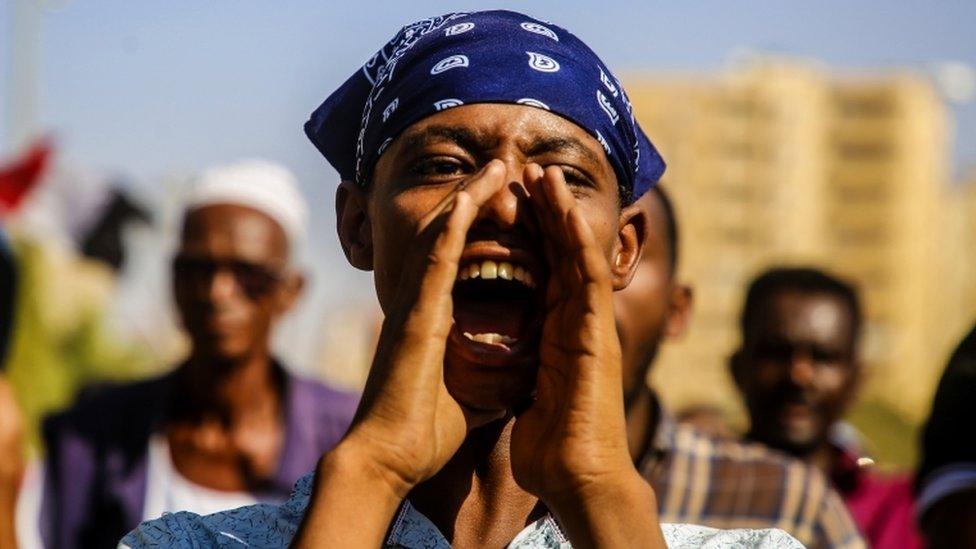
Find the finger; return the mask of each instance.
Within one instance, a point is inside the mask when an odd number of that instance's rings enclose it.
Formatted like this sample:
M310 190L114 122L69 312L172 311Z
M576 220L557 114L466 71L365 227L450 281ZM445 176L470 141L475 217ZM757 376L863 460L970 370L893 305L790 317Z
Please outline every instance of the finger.
M569 236L573 247L577 252L579 269L584 281L609 285L611 279L609 262L598 245L591 228L578 207L574 207L569 210L567 217Z
M568 222L569 211L576 206L576 199L570 190L561 170L554 166L546 169L542 184L544 192L551 207L552 215L559 226L564 245L570 245Z
M505 167L502 161L494 159L476 173L458 183L432 210L427 216L425 226L442 214L450 212L453 207L458 193L465 191L469 194L477 207L481 206L505 184Z
M577 243L572 237L571 232L569 213L577 207L577 201L570 189L561 170L554 166L546 169L541 184L542 189L549 207L553 226L552 234L556 236L556 241L560 248L557 254L561 260L558 266L560 277L567 284L574 286L582 281L580 260L578 256L580 250Z
M388 337L401 342L391 348L395 356L408 356L410 365L400 374L415 377L414 382L428 387L442 378L444 344L453 324L451 293L456 279L459 260L465 244L467 233L477 216L480 205L487 201L504 183L504 164L499 161L491 161L483 170L454 189L432 212L436 217L426 223L412 261L406 268L419 270L419 283L413 288L402 288L400 309L407 316L401 322L393 321L394 329ZM428 238L433 238L431 245L424 244Z
M549 277L547 283L547 299L551 302L560 295L561 290L560 286L560 255L557 251L556 237L554 233L557 229L556 220L542 187L542 180L545 174L544 170L539 164L531 163L525 166L523 173L523 183L527 191L530 205L534 216L536 228L540 235L544 257L548 267Z
M553 206L544 189L544 181L547 176L545 170L537 164L529 164L526 169L525 177L526 187L529 192L529 197L541 231L547 252L547 257L550 261L550 266L555 267L555 262L560 257L559 249L563 247L564 238L558 213Z
M419 323L421 329L428 332L434 337L446 336L452 321L451 311L452 305L451 295L457 274L459 260L464 247L468 230L478 215L478 207L466 189L456 193L452 209L443 228L427 256L427 264L421 283L414 310L409 321ZM436 314L436 321L429 317Z
M488 199L504 185L504 165L501 161L493 160L474 176L461 182L438 204L421 224L423 228L418 239L419 246L408 268L421 270L422 274L420 289L403 297L412 301L408 306L412 310L424 305L423 299L431 299L430 304L436 307L443 306L444 300L450 293L457 271L457 265L469 229L476 218L478 210ZM424 248L431 237L433 241L428 250ZM458 209L464 209L459 214Z
M378 399L378 394L394 391L390 398L395 400L406 395L414 395L408 398L432 398L443 381L443 363L445 343L453 322L451 293L456 276L458 261L465 242L467 230L477 215L477 210L466 191L460 191L455 198L454 204L431 250L425 257L427 261L416 292L408 297L411 301L404 311L405 317L389 317L384 323L374 364L364 389L363 402L370 403ZM361 405L357 418L367 409Z
M545 194L542 188L542 181L545 176L545 171L539 164L531 163L525 166L523 173L523 182L528 193L529 200L540 224L543 225L542 229L548 229L552 222L551 209Z
M532 178L528 182L528 186L532 203L544 231L550 238L557 239L561 243L565 240L562 231L562 223L559 212L546 191L546 180L553 176L549 171L558 169L553 167L544 169L536 165L531 174Z

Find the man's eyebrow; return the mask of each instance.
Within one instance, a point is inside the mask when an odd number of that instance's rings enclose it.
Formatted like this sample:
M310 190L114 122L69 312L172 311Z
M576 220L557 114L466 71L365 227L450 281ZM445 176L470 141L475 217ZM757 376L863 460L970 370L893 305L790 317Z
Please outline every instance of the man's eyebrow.
M534 140L525 148L525 154L530 157L556 152L574 152L579 154L587 160L597 166L601 165L600 158L588 147L581 141L572 137L547 137Z
M403 150L408 150L439 142L447 141L452 142L469 151L490 150L498 146L498 139L490 139L464 127L452 126L432 125L421 130L404 135Z

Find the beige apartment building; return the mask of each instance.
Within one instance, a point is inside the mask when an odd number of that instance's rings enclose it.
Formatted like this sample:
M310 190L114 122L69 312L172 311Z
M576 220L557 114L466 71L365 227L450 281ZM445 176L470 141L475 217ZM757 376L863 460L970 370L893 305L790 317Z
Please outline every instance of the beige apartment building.
M958 316L953 318L952 322L969 329L976 320L976 272L976 212L976 171L973 171L961 184L953 186L949 194L949 199L955 206L949 210L952 239L959 242L960 256L955 262L950 259L949 273L952 284L963 289L960 293L960 303L949 309Z
M759 58L715 74L634 77L627 84L638 119L669 163L664 183L675 199L681 226L681 276L694 284L696 301L693 321L685 340L666 346L653 378L667 400L677 408L690 404L714 404L742 419L725 362L738 340L737 320L746 285L753 275L770 265L814 264L849 278L861 288L867 318L863 355L871 371L863 396L866 416L887 424L917 425L927 413L932 391L952 341L962 335L968 316L976 316L974 278L961 272L976 261L976 193L950 187L947 114L940 98L928 80L908 72L893 71L868 74L840 74L813 62L794 59Z

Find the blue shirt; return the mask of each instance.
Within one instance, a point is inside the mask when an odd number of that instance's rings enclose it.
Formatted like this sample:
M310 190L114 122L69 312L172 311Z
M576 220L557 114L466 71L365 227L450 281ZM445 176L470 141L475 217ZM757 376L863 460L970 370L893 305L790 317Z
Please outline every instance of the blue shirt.
M287 546L295 535L310 500L314 475L310 473L300 479L288 501L282 505L260 504L203 516L187 512L168 514L156 520L144 522L121 541L119 547L135 549L148 548L245 547L266 548ZM781 549L803 548L801 544L781 530L718 530L699 526L664 524L662 529L669 548L678 549L731 547L736 548ZM431 521L410 505L409 501L404 501L393 522L385 547L403 549L448 549L451 545ZM509 545L509 549L569 549L571 545L554 518L549 515L532 523L518 534Z

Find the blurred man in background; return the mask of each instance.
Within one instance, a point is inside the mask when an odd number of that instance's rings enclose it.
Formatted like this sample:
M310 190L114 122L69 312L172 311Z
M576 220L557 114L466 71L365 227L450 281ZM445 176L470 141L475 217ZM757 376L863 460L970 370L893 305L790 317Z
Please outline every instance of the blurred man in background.
M838 435L852 431L841 421L855 399L863 374L857 353L863 315L856 292L849 284L818 270L805 268L776 268L761 274L750 284L741 318L742 344L730 359L732 374L744 398L752 424L747 438L793 455L822 470L841 494L859 527L874 548L917 547L920 541L913 526L913 506L909 479L905 476L881 476L870 469L874 462L862 454L859 442Z
M683 407L675 416L680 423L687 423L714 438L727 439L738 438L729 422L725 411L718 406L702 403Z
M810 547L862 547L862 542L841 501L816 470L762 446L719 437L676 422L645 381L662 339L680 336L686 327L692 306L692 290L675 278L678 260L678 228L673 207L663 188L657 186L637 202L648 213L648 233L640 264L629 287L615 293L616 320L621 342L629 446L640 471L655 489L662 522L688 522L723 528L780 527Z
M976 416L976 326L961 343L951 357L938 386L931 413L925 427L922 442L922 460L917 477L917 515L921 529L930 547L976 548L976 443L973 427Z
M12 252L9 247L2 226L0 226L0 549L11 549L16 547L15 530L14 526L17 495L23 471L23 443L22 438L23 420L9 383L4 374L8 343L12 331L16 278L16 269Z
M257 502L283 500L299 476L313 468L319 457L340 439L354 411L356 398L291 375L270 351L271 335L278 320L293 307L301 292L304 279L295 264L296 251L304 235L308 209L290 173L278 166L260 161L246 161L204 172L198 179L186 206L179 250L173 262L173 281L176 305L190 341L190 356L168 376L91 391L70 409L47 420L43 431L47 447L41 529L45 545L55 547L114 547L120 537L143 521L174 510L191 510L204 514Z

